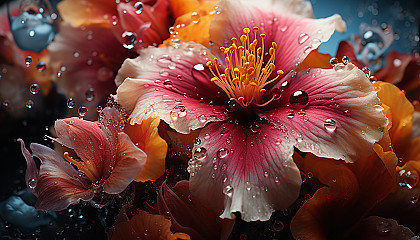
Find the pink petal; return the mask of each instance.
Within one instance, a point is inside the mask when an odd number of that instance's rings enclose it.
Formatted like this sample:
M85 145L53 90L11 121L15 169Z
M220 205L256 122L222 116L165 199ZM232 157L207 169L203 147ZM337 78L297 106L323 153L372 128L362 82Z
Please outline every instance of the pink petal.
M97 115L96 109L110 94L115 92L116 88L113 80L124 59L137 56L134 52L124 48L114 35L111 29L107 28L103 25L95 24L80 28L76 28L65 22L60 25L60 33L55 38L48 48L51 64L48 65L54 75L53 79L64 92L65 96L74 100L76 105L73 109L69 109L68 116L74 116L78 115L78 109L82 106L86 106L89 110L85 118L90 119L96 119Z
M22 153L25 158L27 165L27 169L25 175L25 181L27 186L30 190L35 196L39 196L38 195L35 189L37 184L38 180L39 171L33 158L31 154L26 148L23 140L22 139L18 139L18 140L21 144L21 149Z
M352 64L344 65L340 63L334 69L313 69L289 74L273 88L282 91L281 98L273 103L272 108L276 104L275 108L259 114L274 123L285 128L290 138L296 140L296 145L301 151L310 152L320 157L341 159L347 162L352 162L360 157L369 155L372 151L373 144L382 138L383 130L387 125L388 121L382 112L383 108L372 85L363 72ZM293 98L293 94L306 92L307 97ZM289 82L285 88L281 86L285 81Z
M61 144L74 150L79 158L86 164L88 169L94 172L95 177L99 180L103 177L106 177L109 173L109 166L115 154L115 149L112 148L106 135L102 132L97 123L88 121L74 117L55 121L55 128L58 138L54 139Z
M191 195L189 191L189 185L188 181L182 181L177 183L172 190L166 185L166 182L163 183L159 192L158 199L157 201L159 213L172 221L172 229L177 232L181 232L186 233L194 239L227 239L233 227L234 221L230 220L223 220L218 217L218 213L216 211L209 209L198 202L191 199ZM228 225L228 231L222 232L223 226L221 225Z
M281 6L282 4L272 6L271 11L266 8L263 10L255 6L250 6L245 4L241 4L236 1L223 0L218 3L218 7L222 10L220 14L216 14L210 28L210 40L214 43L213 48L217 56L221 53L219 50L220 46L227 47L231 45L231 38L236 37L239 42L240 37L243 33L243 28L251 28L250 41L254 39L252 28L256 26L260 28L258 34L266 33L265 44L267 50L271 46L271 42L276 42L277 46L275 64L277 69L281 69L286 73L295 68L309 54L311 50L315 49L323 42L328 40L335 30L341 31L345 31L345 24L339 15L334 15L328 18L322 19L311 19L288 13L286 8ZM225 59L223 54L221 60ZM258 43L257 47L262 45Z
M295 201L300 191L301 179L299 171L292 158L294 141L289 141L282 130L268 123L260 123L254 122L251 126L225 122L221 123L214 123L205 127L201 132L199 136L198 144L193 148L193 160L189 163L190 179L190 192L202 203L219 210L225 209L220 218L234 218L233 212L240 212L243 220L248 221L260 220L264 221L269 219L272 213L276 210L287 208Z
M53 150L40 144L31 143L31 148L33 156L37 157L41 162L39 174L34 181L30 179L31 183L28 182L28 187L31 191L35 191L38 198L35 206L38 210L51 211L57 211L62 210L73 204L77 204L80 200L87 201L93 197L94 193L88 189L90 188L91 182L85 175L74 168ZM25 148L26 152L25 157L28 152Z
M122 132L118 134L119 145L118 143L118 152L119 156L114 166L110 165L109 168L111 168L111 174L108 179L107 178L103 185L103 188L106 193L112 194L116 194L120 193L133 181L144 165L146 161L147 155L140 149L136 147L127 134Z
M184 133L200 128L210 121L219 121L225 119L225 108L217 105L227 102L226 94L210 81L212 75L206 66L206 57L211 58L210 54L206 48L198 44L190 42L181 44L179 48L169 47L158 48L150 47L141 52L141 56L135 59L126 59L115 81L119 87L117 91L117 97L120 104L130 113L131 124L139 123L150 117L159 117L179 132Z

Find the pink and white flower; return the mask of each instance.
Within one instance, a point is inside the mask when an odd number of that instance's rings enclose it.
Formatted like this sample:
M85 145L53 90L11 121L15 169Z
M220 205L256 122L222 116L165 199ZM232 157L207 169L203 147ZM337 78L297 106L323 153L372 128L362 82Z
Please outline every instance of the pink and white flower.
M106 194L119 194L133 181L145 163L146 155L141 149L137 148L127 135L122 130L124 125L121 114L115 108L105 108L102 112L99 122L92 122L73 117L55 121L55 127L58 137L54 140L66 147L74 150L80 160L73 159L66 151L63 158L55 151L45 146L35 143L30 144L32 155L25 147L24 142L20 138L22 152L27 162L26 181L28 188L38 197L35 207L40 210L49 211L56 211L65 209L70 205L77 204L80 200L89 201L93 199L95 195L103 190ZM34 156L41 161L40 170L36 167ZM73 164L77 169L72 166L69 162Z
M193 147L193 156L189 164L191 194L202 203L223 211L221 218L234 218L233 212L240 212L244 221L268 220L273 211L289 207L299 195L301 179L299 170L293 161L294 147L317 156L338 159L350 162L371 153L373 144L380 139L387 121L373 87L363 72L352 64L337 63L333 69L312 69L301 71L294 70L301 61L322 42L327 41L335 30L344 30L345 24L338 15L323 19L305 18L313 16L310 4L302 0L277 1L267 5L254 6L235 1L223 0L218 3L219 13L215 15L210 30L210 38L213 43L213 54L197 43L183 43L178 47L155 48L151 47L143 50L138 58L125 61L116 79L118 101L130 114L131 123L139 123L151 116L158 116L178 132L187 134L192 130L203 128Z

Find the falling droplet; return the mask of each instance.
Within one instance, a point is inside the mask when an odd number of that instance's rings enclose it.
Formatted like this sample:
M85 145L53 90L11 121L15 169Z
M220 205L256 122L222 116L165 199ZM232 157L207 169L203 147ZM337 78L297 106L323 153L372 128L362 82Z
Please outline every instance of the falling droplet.
M218 150L217 153L217 157L221 159L222 159L228 156L229 152L230 152L229 150L225 148L222 148Z
M289 98L289 103L293 106L298 108L302 108L306 106L308 103L309 99L308 95L305 91L301 90L297 90L299 91L295 91Z
M348 64L350 60L348 56L343 56L342 61L343 64L346 65Z
M308 40L309 36L308 34L304 33L302 33L298 38L298 42L299 44L303 44L304 42Z
M75 101L71 98L70 97L67 101L67 107L71 109L75 107Z
M95 97L95 93L93 88L88 89L85 93L86 99L86 100L90 102L91 101L93 101Z
M196 158L198 160L203 160L205 159L207 155L207 151L206 148L202 147L197 148L194 152L194 158Z
M136 35L135 33L127 31L122 34L123 43L123 47L125 47L127 49L133 49L136 42Z
M35 179L33 178L31 179L29 179L27 185L30 189L34 189L36 187L37 183Z
M30 92L35 95L36 94L39 92L40 88L37 84L32 84L30 87Z
M42 72L46 70L46 64L42 62L39 62L36 67L38 71L38 72Z
M134 8L136 8L136 14L140 14L142 12L143 8L143 3L141 2L137 2L134 4Z
M337 58L335 57L334 57L330 59L330 63L333 67L334 66L339 62Z
M25 63L27 67L29 67L33 60L31 56L27 56L25 59Z
M326 121L325 119L324 125L325 129L329 131L330 132L334 132L336 129L336 122L332 119L327 119Z
M198 23L199 22L199 18L200 18L198 13L197 12L193 12L191 15L191 19L193 23Z
M85 116L88 111L88 109L84 106L83 106L78 109L79 117L81 118Z
M371 75L371 71L370 70L368 67L363 67L362 70L365 74L368 79L369 79Z
M33 105L34 104L32 100L29 100L26 102L26 106L28 109L32 109Z

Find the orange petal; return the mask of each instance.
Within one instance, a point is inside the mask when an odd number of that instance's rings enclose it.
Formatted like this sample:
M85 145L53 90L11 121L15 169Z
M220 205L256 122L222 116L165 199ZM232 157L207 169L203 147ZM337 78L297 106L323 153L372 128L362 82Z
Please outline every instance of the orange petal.
M92 0L88 1L84 0L64 0L57 4L57 8L62 18L76 27L79 27L83 25L96 24L108 24L106 17L110 18L116 14L116 4L114 0Z
M182 233L171 233L170 226L171 228L171 222L163 216L150 214L144 211L140 210L139 213L130 220L129 221L116 224L112 236L112 240L129 240L133 239L154 240L175 240L179 239L184 240L188 240L192 239L186 234Z
M159 136L158 131L158 127L160 122L160 118L150 118L145 120L139 125L131 125L127 124L125 128L125 132L130 136L131 140L135 143L137 147L141 149L147 154L147 158L146 163L139 173L135 179L135 181L140 182L151 180L155 180L161 176L162 176L165 171L165 159L167 151L167 143Z
M188 8L189 11L182 15L177 18L173 27L173 33L171 33L171 37L163 42L159 47L167 46L171 46L173 41L177 39L181 41L186 42L193 41L201 44L207 47L210 47L209 40L209 32L210 24L214 16L215 12L216 1L208 1L202 2L200 6L191 10L193 8Z
M319 68L328 69L332 68L331 64L330 63L331 55L327 54L320 53L318 50L313 50L297 68L297 70L305 70L311 68Z
M193 12L196 9L200 7L200 4L198 0L168 0L170 8L175 18L177 18L184 14Z

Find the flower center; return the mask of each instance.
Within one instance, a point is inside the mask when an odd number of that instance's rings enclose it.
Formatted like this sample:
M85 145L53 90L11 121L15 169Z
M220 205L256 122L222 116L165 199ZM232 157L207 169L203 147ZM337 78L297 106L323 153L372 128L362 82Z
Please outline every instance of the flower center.
M243 107L247 107L253 104L257 106L265 106L273 100L274 96L269 100L262 104L263 95L266 91L265 86L275 81L281 75L285 73L281 70L277 70L277 76L270 80L268 79L276 67L274 63L277 44L272 42L268 52L271 58L264 64L264 59L265 49L264 42L265 34L260 34L261 42L261 47L257 48L258 42L257 37L258 27L253 27L254 37L252 43L249 36L250 28L244 28L242 32L246 33L240 37L241 46L236 46L237 38L232 38L232 45L227 48L221 47L219 48L225 55L226 68L222 74L218 68L218 59L214 57L213 61L208 61L207 65L214 76L211 81L224 90L231 100L234 100ZM214 65L215 71L212 69L211 65Z
M94 183L100 180L99 174L96 170L92 163L90 161L86 162L82 161L78 161L69 156L68 152L64 152L64 156L65 160L66 160L74 165L81 171Z

